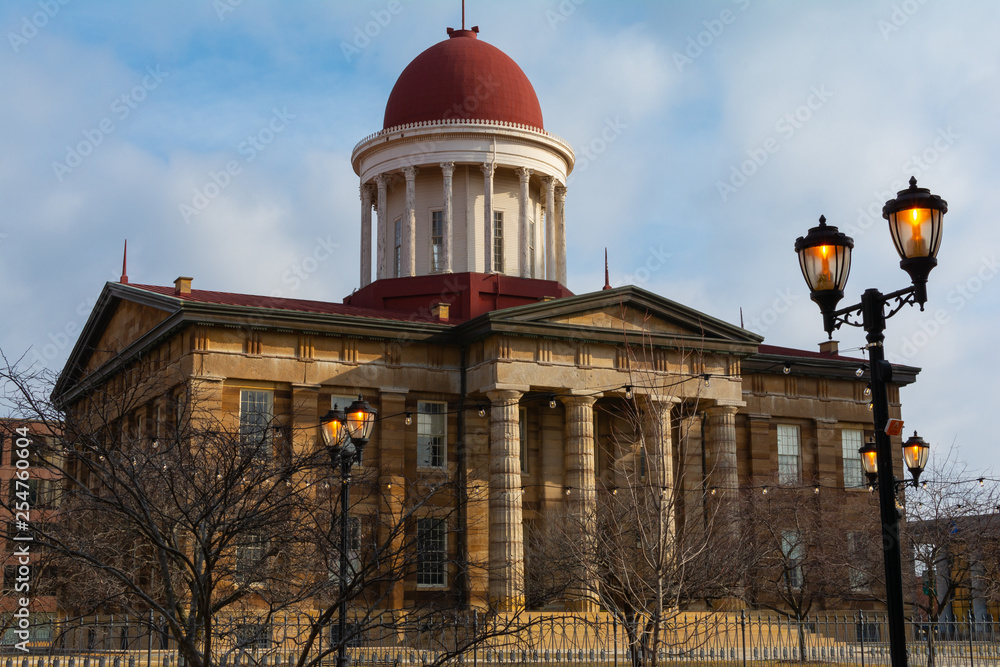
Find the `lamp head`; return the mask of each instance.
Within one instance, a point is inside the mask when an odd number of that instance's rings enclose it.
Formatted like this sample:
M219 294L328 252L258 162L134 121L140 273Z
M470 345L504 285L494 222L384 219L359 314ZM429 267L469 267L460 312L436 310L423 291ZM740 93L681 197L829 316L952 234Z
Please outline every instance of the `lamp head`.
M840 231L834 226L827 226L825 216L820 216L819 225L810 229L806 236L798 238L795 243L795 250L798 255L802 273L809 289L811 299L818 304L824 316L824 327L832 339L833 323L832 313L843 296L851 265L851 253L854 244L853 239Z
M943 215L948 211L947 202L925 188L918 188L916 179L911 177L908 188L898 192L897 197L884 205L882 215L887 220L894 245L901 259L900 265L911 277L911 281L917 289L915 296L917 301L922 307L926 300L926 283L929 273L937 264L936 257L941 243Z
M877 480L878 473L877 452L876 445L873 438L869 438L865 445L858 449L861 457L862 467L869 484L874 484Z
M903 444L903 449L904 461L912 476L914 486L916 486L920 475L923 471L926 465L929 454L929 444L914 431L914 435L906 440Z

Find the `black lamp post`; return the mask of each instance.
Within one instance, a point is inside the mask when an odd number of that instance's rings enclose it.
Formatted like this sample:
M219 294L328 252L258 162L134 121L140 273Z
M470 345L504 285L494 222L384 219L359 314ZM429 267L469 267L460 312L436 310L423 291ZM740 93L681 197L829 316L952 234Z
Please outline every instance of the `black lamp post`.
M325 445L335 471L339 469L341 478L340 519L339 605L338 618L339 642L336 667L347 667L346 648L346 614L347 610L346 589L349 563L348 558L348 511L350 499L351 468L356 462L360 462L362 453L370 438L377 411L360 396L343 412L336 405L322 417L320 426Z
M885 431L888 415L887 384L892 380L892 365L884 359L883 345L885 322L905 305L919 304L922 310L926 299L926 283L929 272L937 265L936 255L940 246L943 216L947 211L947 203L926 189L917 187L916 178L910 178L910 188L901 191L883 207L883 216L888 222L894 245L901 259L900 266L911 276L911 286L885 295L875 289L865 290L859 304L836 310L849 275L853 240L820 218L820 225L809 230L807 235L796 240L795 245L803 275L810 289L812 300L818 304L823 315L824 328L831 339L834 330L845 324L866 330L870 357L872 401L875 434L874 453L863 454L863 461L877 466L872 472L877 477L883 535L890 648L893 667L906 667L907 662L904 618L899 517L896 507L896 489L890 440ZM926 442L921 463L926 461ZM911 453L918 454L916 446Z

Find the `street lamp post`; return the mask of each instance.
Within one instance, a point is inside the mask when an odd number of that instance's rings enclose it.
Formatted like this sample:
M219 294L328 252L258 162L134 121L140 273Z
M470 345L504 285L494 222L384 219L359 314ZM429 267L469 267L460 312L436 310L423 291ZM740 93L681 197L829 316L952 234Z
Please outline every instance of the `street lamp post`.
M883 347L885 322L905 305L919 304L922 311L926 298L927 275L937 264L936 256L940 245L943 215L947 212L947 203L926 189L917 187L916 178L910 178L908 189L902 190L883 207L883 217L887 220L894 244L901 259L900 266L911 276L911 286L885 295L876 289L868 289L862 295L860 303L837 310L837 304L842 298L850 270L853 240L820 217L820 224L794 242L801 269L814 301L822 312L825 330L831 339L833 331L844 324L865 329L870 357L871 384L875 439L874 453L862 451L863 462L875 464L882 522L890 649L893 667L906 667L907 663L899 522L890 438L885 429L888 418L888 384L892 379L892 365L885 360ZM926 461L926 442L922 461L912 460L921 464ZM912 457L906 456L908 467Z
M363 450L370 438L377 411L360 396L345 411L340 411L336 405L321 419L321 433L334 470L339 470L341 478L339 553L338 616L339 643L337 657L337 667L347 667L346 646L346 624L347 602L346 594L349 563L349 537L348 512L350 497L351 469L356 462L360 462Z

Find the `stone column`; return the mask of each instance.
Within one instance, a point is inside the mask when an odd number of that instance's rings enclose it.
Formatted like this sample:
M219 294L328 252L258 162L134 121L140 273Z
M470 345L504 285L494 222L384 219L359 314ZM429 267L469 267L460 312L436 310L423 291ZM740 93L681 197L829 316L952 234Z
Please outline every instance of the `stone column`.
M555 191L556 181L552 176L543 180L546 187L545 241L545 279L550 280L557 280L556 253L556 214Z
M565 484L569 493L565 498L567 519L575 543L584 544L596 531L596 515L595 440L593 407L597 398L590 396L573 396L561 399L566 407L566 417ZM577 611L597 611L597 582L590 575L585 566L581 565L578 572L579 584L568 592L569 601L567 607Z
M530 237L529 219L530 215L530 203L529 180L533 170L523 167L516 170L520 180L519 203L519 257L520 277L529 279L532 275L531 271L529 251Z
M444 192L444 202L442 215L443 223L442 270L446 273L453 273L452 245L453 227L453 175L455 167L454 162L447 162L440 165L443 174Z
M406 181L406 208L402 238L401 259L401 275L406 276L415 276L416 246L415 194L415 176L418 168L411 166L402 168Z
M361 203L361 238L360 287L364 287L371 283L371 258L372 224L372 195L370 185L362 184L360 188Z
M566 258L567 250L566 245L565 222L565 203L567 188L562 186L556 189L556 201L557 205L556 224L556 278L560 284L566 285L567 281L567 273Z
M404 538L402 531L393 531L403 519L404 505L407 490L404 464L409 431L413 433L412 444L416 441L415 426L406 427L403 418L381 420L373 432L373 441L369 443L364 455L367 460L374 460L372 449L377 449L379 479L374 495L379 499L379 506L384 518L379 520L379 544L391 544L390 553L399 553L403 546ZM398 415L406 411L406 394L382 391L379 396L379 409L381 414ZM404 587L397 583L388 591L385 606L389 609L402 609L404 605Z
M375 178L377 189L377 218L378 222L377 241L377 251L376 255L377 265L376 279L380 279L389 277L387 256L389 239L389 224L387 206L387 186L388 180L386 174L378 174Z
M643 406L647 416L643 433L646 450L647 480L650 485L668 489L671 494L675 495L672 450L672 410L675 400L657 400L652 398L645 401Z
M493 230L493 196L495 163L483 163L481 167L484 177L484 234L485 238L484 249L484 273L492 273L496 270L493 266L493 249L494 245Z
M738 408L730 405L718 405L707 408L708 424L707 447L710 454L708 458L710 469L707 471L710 479L710 486L718 487L724 496L735 496L738 483L735 418Z
M490 537L489 588L491 600L500 611L510 611L523 607L524 591L524 557L520 455L518 402L522 393L510 390L495 390L486 393L491 402L490 474L490 512L489 523Z

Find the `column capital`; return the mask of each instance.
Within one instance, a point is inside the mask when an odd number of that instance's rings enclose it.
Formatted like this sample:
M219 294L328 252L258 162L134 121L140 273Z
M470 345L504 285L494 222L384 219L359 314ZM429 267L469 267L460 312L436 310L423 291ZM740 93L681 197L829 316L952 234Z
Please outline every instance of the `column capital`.
M523 182L528 180L534 171L525 167L518 167L515 171L519 177L519 179Z
M453 175L455 168L455 162L445 162L439 164L445 177L450 177Z
M367 198L370 202L372 195L372 189L370 183L361 183L359 186L359 195L363 201Z
M379 189L385 189L389 181L389 176L384 173L380 173L375 176L374 180L376 184Z
M740 406L729 404L719 404L707 407L706 411L710 417L718 416L731 415L737 414Z
M481 163L480 167L485 177L492 178L495 172L496 165L493 161L489 163Z
M493 405L505 404L519 401L524 392L511 389L494 389L486 392L487 396Z
M559 397L559 400L568 407L573 407L578 406L588 408L592 407L595 404L599 397L590 395L571 395Z
M412 181L418 171L417 167L411 165L402 168L402 172L407 181Z
M566 197L568 189L566 186L561 185L557 185L555 189L555 195L557 202L561 204L565 202Z

